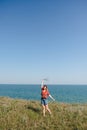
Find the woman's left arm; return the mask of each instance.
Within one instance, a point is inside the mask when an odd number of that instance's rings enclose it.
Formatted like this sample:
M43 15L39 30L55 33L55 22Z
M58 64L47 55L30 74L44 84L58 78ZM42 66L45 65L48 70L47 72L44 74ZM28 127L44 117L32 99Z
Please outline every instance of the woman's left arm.
M50 94L49 96L54 102L55 100Z

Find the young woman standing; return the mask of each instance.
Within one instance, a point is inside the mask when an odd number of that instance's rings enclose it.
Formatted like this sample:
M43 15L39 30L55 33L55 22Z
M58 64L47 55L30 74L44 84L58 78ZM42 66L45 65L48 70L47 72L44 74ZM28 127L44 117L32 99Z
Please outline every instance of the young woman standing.
M41 91L41 101L43 112L43 116L45 116L46 110L48 111L51 116L51 111L48 106L48 99L46 98L50 97L54 102L55 100L50 94L48 90L47 85L44 85L44 82L42 80Z

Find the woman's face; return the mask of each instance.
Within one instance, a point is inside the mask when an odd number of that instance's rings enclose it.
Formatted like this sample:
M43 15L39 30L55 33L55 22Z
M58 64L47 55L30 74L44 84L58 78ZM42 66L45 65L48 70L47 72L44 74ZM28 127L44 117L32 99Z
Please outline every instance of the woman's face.
M44 91L45 90L48 88L44 87Z

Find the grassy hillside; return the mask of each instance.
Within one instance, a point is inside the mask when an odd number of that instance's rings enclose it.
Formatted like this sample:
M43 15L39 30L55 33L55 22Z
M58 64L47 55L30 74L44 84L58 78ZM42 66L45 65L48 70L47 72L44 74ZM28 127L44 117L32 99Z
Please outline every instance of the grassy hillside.
M71 104L53 103L49 103L49 106L53 114L53 116L50 116L48 113L44 118L42 115L41 106L40 102L36 101L23 100L17 99L13 99L5 97L0 97L0 130L87 130L87 105L77 104Z

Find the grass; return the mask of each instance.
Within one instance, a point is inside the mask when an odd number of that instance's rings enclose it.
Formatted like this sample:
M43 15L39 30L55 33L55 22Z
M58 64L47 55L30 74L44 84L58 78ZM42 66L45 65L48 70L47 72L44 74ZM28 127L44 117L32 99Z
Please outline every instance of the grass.
M41 105L39 101L33 101L18 99L14 99L7 97L0 97L0 130L87 130L87 104L65 104L56 102L54 103L49 103L49 106L53 114L52 118L47 112L47 114L44 118L42 115L42 110Z

